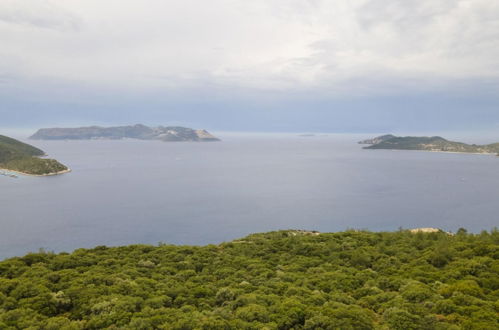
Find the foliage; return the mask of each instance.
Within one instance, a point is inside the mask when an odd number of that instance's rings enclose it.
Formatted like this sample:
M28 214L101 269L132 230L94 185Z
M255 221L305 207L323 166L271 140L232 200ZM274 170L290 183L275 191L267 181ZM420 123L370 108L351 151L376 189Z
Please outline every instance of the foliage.
M2 163L14 159L22 157L31 156L40 156L45 155L43 151L30 145L8 137L0 135L0 163Z
M45 159L36 157L44 155L43 151L30 145L8 137L0 135L0 168L16 171L29 174L40 175L58 172L67 170L67 167L52 159Z
M12 160L1 165L7 169L24 173L36 175L41 175L46 174L55 173L67 170L68 168L57 161L53 159L47 159L32 157L25 157Z
M455 236L442 232L416 234L405 231L376 233L361 231L322 234L300 231L282 231L252 235L237 241L209 246L137 245L111 248L100 246L93 249L80 249L70 253L32 253L0 262L0 329L9 329L242 329L497 329L499 305L499 230L470 234L461 229Z

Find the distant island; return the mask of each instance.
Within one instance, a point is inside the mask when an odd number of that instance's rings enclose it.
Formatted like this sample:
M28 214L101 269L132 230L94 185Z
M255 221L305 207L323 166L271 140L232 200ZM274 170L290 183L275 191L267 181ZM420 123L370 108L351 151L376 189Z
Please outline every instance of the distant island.
M385 141L397 137L391 134L387 134L387 135L378 136L378 137L370 139L364 140L357 143L362 144L368 144L372 145L380 143Z
M189 141L202 142L221 141L206 130L198 130L176 126L163 127L165 126L151 127L139 124L129 126L105 127L94 126L74 128L44 128L40 129L29 138L36 140L76 140L99 139L121 139L128 138L146 140L158 140L172 142L178 142Z
M371 144L363 149L381 149L404 150L417 150L439 152L467 153L486 154L497 154L499 157L499 143L496 143L484 145L468 144L459 142L450 141L438 136L428 137L414 137L410 136L404 137L399 137L392 135L384 135L368 140L360 141L359 144Z
M40 176L53 175L65 173L70 171L66 166L53 159L40 158L38 157L45 156L45 152L35 147L12 138L6 136L0 135L0 169L16 172L23 174Z

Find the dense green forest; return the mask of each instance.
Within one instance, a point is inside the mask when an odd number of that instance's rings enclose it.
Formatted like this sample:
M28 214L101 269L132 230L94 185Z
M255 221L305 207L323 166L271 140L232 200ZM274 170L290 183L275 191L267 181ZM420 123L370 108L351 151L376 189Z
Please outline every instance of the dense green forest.
M499 329L499 230L470 234L461 228L455 236L442 232L428 233L351 231L323 234L299 231L283 231L251 235L243 239L218 245L198 246L178 246L163 244L157 246L135 245L113 248L102 246L91 249L80 249L70 253L32 253L0 262L0 329L304 329Z
M68 168L57 161L52 159L48 159L38 158L38 156L43 156L45 153L41 150L28 144L22 142L2 135L0 135L0 168L36 175L40 175L59 172L68 170Z

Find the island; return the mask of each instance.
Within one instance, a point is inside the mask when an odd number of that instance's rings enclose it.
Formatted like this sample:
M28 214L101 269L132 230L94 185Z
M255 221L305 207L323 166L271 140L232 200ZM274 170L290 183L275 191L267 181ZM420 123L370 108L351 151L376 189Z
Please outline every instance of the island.
M378 137L361 141L357 142L360 144L368 144L372 145L380 143L390 139L394 138L395 136L391 134L387 134L387 135L378 136Z
M203 142L221 141L204 129L197 130L190 128L175 126L165 126L150 127L140 124L135 125L111 127L105 127L95 126L72 128L44 128L40 129L29 138L36 140L77 140L100 139L126 139L124 138L147 140L158 140L170 142L180 142L184 141Z
M39 158L46 155L44 151L35 147L12 138L6 136L0 135L0 170L6 170L11 172L15 172L27 175L42 176L62 174L70 171L70 169L64 165L53 159Z
M496 143L484 145L468 144L460 142L450 141L438 136L426 137L415 137L411 136L403 137L399 137L391 135L384 135L368 140L360 141L359 144L372 144L368 146L363 149L380 149L403 150L417 150L437 152L464 153L489 154L497 154L499 157L499 143Z
M453 236L441 230L417 231L373 232L358 230L330 233L300 230L286 230L252 235L229 242L199 246L161 244L153 246L140 244L117 247L100 246L90 249L81 248L69 253L55 253L43 251L0 261L0 329L281 329L310 330L314 329L415 330L499 329L498 306L498 267L499 229L473 234L461 228Z

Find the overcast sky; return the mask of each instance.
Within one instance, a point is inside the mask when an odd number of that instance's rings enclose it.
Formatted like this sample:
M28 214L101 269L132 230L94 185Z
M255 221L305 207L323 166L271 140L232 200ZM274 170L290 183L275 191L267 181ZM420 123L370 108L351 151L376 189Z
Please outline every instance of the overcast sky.
M216 130L361 132L376 131L499 130L499 1L491 0L161 0L0 0L0 128L98 124L179 124Z

